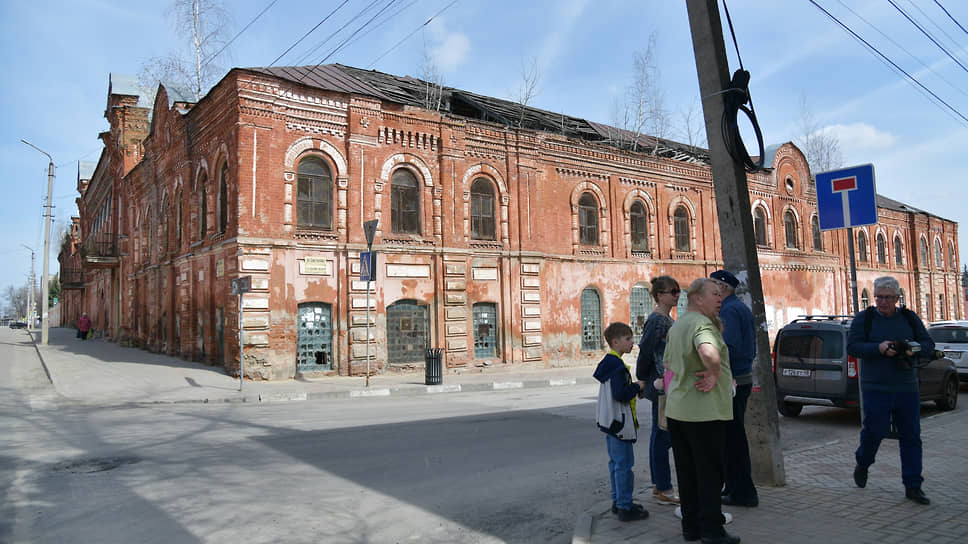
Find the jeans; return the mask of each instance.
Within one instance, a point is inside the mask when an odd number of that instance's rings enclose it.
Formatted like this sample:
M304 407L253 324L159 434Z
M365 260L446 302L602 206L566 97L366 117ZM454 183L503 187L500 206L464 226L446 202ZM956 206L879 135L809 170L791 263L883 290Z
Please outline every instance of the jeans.
M723 459L726 436L727 421L686 422L667 418L676 468L681 506L683 529L698 532L705 538L721 536L725 534L723 527L725 521L721 511L721 494L724 466Z
M863 421L859 446L855 453L856 464L865 468L874 463L876 454L881 441L888 434L892 414L898 433L903 485L907 488L920 488L923 481L922 472L922 442L920 438L920 402L918 392L884 392L863 390Z
M671 447L671 440L668 431L659 428L658 415L658 402L652 402L652 426L649 445L649 460L651 481L658 490L664 492L672 490L671 471L669 459L669 451Z
M611 490L611 499L619 509L627 510L631 509L634 481L634 476L632 470L634 463L633 442L622 440L612 435L606 435L609 460L609 467Z
M759 498L751 474L751 462L748 442L745 429L745 413L749 397L751 393L752 384L745 384L736 386L736 393L733 399L733 420L728 423L726 437L725 464L725 485L723 493L738 501L752 501Z

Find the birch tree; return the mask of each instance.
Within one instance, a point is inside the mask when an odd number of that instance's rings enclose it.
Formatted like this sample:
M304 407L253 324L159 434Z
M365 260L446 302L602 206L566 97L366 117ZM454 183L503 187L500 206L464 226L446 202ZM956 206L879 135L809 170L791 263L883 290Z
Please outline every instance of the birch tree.
M844 161L840 146L839 137L828 127L822 127L813 114L805 94L801 94L800 103L799 135L793 141L804 154L812 173L824 172L838 168L844 165Z

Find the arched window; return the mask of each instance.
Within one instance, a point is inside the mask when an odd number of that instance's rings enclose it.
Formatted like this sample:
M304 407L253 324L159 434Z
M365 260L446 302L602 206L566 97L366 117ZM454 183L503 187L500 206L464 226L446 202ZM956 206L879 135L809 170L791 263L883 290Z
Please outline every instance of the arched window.
M953 271L958 271L954 247L953 243L949 241L948 245L949 263L949 268Z
M936 239L934 242L935 256L935 263L937 268L939 269L943 268L943 254L942 247L940 241Z
M312 228L326 230L332 230L333 226L333 182L330 168L323 159L313 156L302 158L297 169L297 228Z
M870 301L870 297L869 293L867 289L862 290L861 299L861 305L863 308L867 308L871 305Z
M640 201L635 201L630 208L630 223L631 245L632 251L639 251L643 252L649 250L648 235L648 216L645 205Z
M886 264L887 260L886 251L886 243L882 233L877 233L876 239L877 262L880 264Z
M674 223L675 245L676 250L682 252L687 252L691 251L690 236L689 214L684 206L680 205L675 209L673 219Z
M765 211L760 207L756 207L753 214L754 230L754 234L756 245L758 246L767 247L767 228Z
M898 236L894 236L894 259L896 267L901 267L903 264L903 248L901 238Z
M928 246L926 238L922 236L920 239L920 253L921 261L919 264L923 267L928 267L929 263ZM927 307L931 307L928 304Z
M198 183L199 206L198 204L199 216L199 239L203 241L207 231L207 175L203 172Z
M220 171L219 180L218 203L218 232L223 233L226 231L228 219L228 207L227 203L228 197L227 193L228 175L229 172L227 163L223 163Z
M602 349L602 334L601 309L600 297L596 290L589 288L585 288L581 294L581 313L582 351L598 351Z
M581 245L597 245L599 242L599 237L597 219L597 203L595 198L590 192L584 192L579 199L579 219L580 241Z
M787 211L784 215L785 238L786 238L785 244L787 248L791 248L793 249L798 248L797 224L796 219L792 211Z
M176 224L175 228L176 244L177 249L180 250L182 242L183 225L185 221L183 214L182 193L180 189L176 194L175 215L176 213Z
M491 182L483 178L479 178L472 184L470 197L471 205L471 235L472 239L495 240L495 202L493 186Z
M413 173L403 167L394 172L391 178L391 232L416 234L420 234L419 201L419 186L416 178Z
M859 230L857 236L857 260L861 262L867 262L867 239L866 234L863 230Z
M811 217L811 225L813 240L813 246L814 250L819 251L823 251L821 232L819 222L819 218L815 215Z

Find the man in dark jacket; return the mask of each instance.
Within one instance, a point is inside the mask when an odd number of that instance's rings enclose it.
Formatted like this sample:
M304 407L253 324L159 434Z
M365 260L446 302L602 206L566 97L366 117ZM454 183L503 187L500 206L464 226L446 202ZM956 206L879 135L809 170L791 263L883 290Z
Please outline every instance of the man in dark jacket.
M914 352L908 345L909 340L919 343L921 353L933 353L935 345L921 321L914 312L897 306L900 290L898 281L894 277L887 276L874 279L875 308L858 312L852 322L847 340L847 354L862 359L861 374L861 388L863 415L859 446L855 453L856 464L853 475L856 485L862 488L866 486L869 466L874 463L879 444L889 431L892 414L898 434L903 483L906 489L906 497L916 503L926 505L931 503L922 490L922 443L920 437L920 402L917 375L913 364L916 360Z

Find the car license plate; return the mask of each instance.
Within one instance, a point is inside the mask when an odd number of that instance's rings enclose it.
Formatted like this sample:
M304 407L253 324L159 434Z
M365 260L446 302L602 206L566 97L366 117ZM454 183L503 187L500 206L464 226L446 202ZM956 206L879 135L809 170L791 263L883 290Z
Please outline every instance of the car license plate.
M782 376L806 377L810 377L812 371L805 369L793 369L787 368L782 370Z

